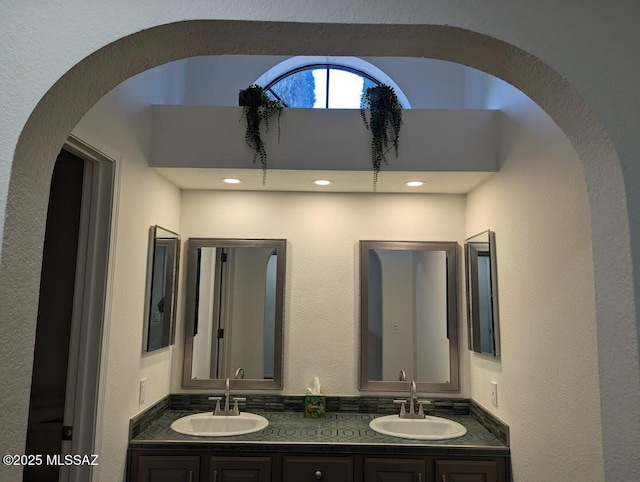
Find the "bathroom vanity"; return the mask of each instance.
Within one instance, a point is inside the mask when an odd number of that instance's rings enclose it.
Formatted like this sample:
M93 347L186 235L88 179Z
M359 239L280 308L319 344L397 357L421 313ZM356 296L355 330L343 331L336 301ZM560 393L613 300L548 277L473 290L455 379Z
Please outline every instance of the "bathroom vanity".
M190 238L187 243L187 288L182 387L218 394L224 389L224 397L199 394L171 395L131 420L126 479L130 482L477 482L506 482L510 480L510 457L508 427L469 399L451 398L420 400L417 393L458 393L460 389L458 347L457 242L360 241L360 392L384 392L409 393L408 400L395 400L390 396L326 397L326 418L306 418L304 396L245 394L249 390L282 390L283 382L284 283L287 241L283 239L242 239ZM412 438L415 429L424 437L425 419L434 416L427 440ZM250 434L241 428L252 419L266 422ZM437 440L435 426L456 428ZM238 410L252 415L242 420ZM498 345L494 342L492 354L497 355Z
M133 482L213 482L236 481L278 482L330 481L334 482L389 481L430 482L461 482L468 481L505 482L509 480L510 462L507 427L494 420L486 420L487 413L477 413L478 407L468 400L444 399L435 401L433 409L438 415L457 421L467 427L467 434L457 438L435 441L413 440L383 435L370 429L369 422L380 415L397 409L390 400L352 397L328 399L328 412L325 419L304 419L300 397L261 396L258 400L248 397L249 412L263 414L269 421L269 426L259 432L231 437L199 437L181 434L169 428L173 421L195 411L203 411L193 395L175 396L147 419L139 418L132 420L132 435L128 449L127 480Z

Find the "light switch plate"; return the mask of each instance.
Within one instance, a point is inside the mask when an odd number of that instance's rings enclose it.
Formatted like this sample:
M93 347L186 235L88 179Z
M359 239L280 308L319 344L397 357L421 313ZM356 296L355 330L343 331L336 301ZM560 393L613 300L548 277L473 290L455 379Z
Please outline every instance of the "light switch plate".
M143 404L145 402L146 398L146 392L147 380L148 379L144 378L140 380L139 391L139 404Z
M491 401L493 406L496 407L498 406L498 399L497 384L495 381L491 381Z
M399 334L399 321L392 321L392 334Z

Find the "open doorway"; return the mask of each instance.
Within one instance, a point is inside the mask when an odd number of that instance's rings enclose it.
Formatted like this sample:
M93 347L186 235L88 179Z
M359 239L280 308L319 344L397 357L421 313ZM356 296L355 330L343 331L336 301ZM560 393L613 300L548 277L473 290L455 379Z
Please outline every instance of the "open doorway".
M43 254L33 371L25 454L42 455L42 463L24 467L24 479L37 482L87 480L91 478L91 465L67 466L63 463L65 455L90 455L94 453L95 423L98 405L98 387L105 301L109 245L115 166L113 162L74 138L67 142L57 158L53 174L49 200Z

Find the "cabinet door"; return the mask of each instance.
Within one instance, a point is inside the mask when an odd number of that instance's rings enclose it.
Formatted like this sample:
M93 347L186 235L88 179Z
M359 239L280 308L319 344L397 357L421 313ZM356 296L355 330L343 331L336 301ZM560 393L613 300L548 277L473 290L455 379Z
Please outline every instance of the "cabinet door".
M426 482L425 467L425 461L421 459L392 459L366 458L364 461L364 482Z
M284 478L284 482L353 482L353 461L351 457L332 457L285 457L283 466Z
M141 455L138 459L138 467L135 480L138 482L198 482L200 479L199 469L200 469L200 456L161 456Z
M498 479L498 465L497 461L464 461L442 460L436 460L436 482L503 482L504 476Z
M210 457L210 464L211 482L271 482L271 457Z

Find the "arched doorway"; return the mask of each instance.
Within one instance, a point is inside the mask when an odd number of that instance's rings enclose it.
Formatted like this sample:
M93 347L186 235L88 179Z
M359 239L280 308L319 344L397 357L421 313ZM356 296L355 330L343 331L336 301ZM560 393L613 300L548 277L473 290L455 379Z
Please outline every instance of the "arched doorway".
M195 21L160 26L119 40L90 56L67 73L47 93L33 112L22 133L15 152L3 242L2 277L12 282L2 297L11 308L6 330L24 334L24 339L12 347L13 353L28 353L32 349L40 258L32 254L41 252L47 197L46 189L32 190L33 182L46 187L50 181L55 155L73 127L90 106L121 81L145 69L183 57L216 53L274 53L258 40L266 35L277 39L276 52L286 53L295 47L298 54L313 54L321 44L325 54L425 56L450 60L481 69L507 81L526 93L547 111L572 141L584 164L588 183L597 183L599 187L591 202L598 317L598 324L609 335L601 339L600 366L603 408L605 431L605 460L615 461L614 452L626 445L621 438L606 432L624 426L612 415L621 406L623 413L637 396L637 336L632 306L615 306L618 299L628 300L633 298L628 235L624 235L614 259L607 241L610 232L628 232L628 219L624 195L619 190L623 183L620 165L613 147L600 126L580 97L559 74L535 58L507 44L467 31L449 27L340 25L278 24L237 22ZM5 379L11 379L17 394L8 401L9 410L25 404L24 392L29 380L30 366L28 357L18 356L16 365L6 367ZM626 388L625 396L617 398L620 387L614 382L621 365L636 385ZM635 353L634 365L623 363L615 355L621 342ZM21 434L25 421L16 417L8 421L8 434ZM624 323L621 337L605 329L607 323ZM615 281L599 271L624 273ZM624 340L625 332L634 335L634 341ZM60 115L60 105L65 105L64 115ZM78 90L88 95L76 97ZM12 444L21 445L19 436Z

